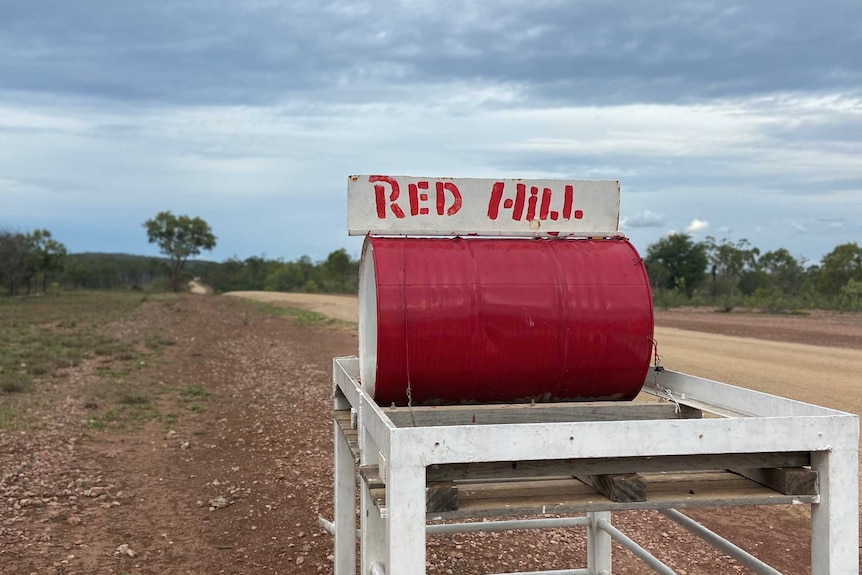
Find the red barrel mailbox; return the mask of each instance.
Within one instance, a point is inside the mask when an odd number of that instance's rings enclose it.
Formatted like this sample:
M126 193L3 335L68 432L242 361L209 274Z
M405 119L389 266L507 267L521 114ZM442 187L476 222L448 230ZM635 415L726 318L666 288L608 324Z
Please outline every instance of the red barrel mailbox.
M479 402L630 400L640 391L650 362L653 332L653 311L647 276L641 258L626 239L522 239L369 237L365 243L360 281L360 370L362 383L380 404L425 404Z

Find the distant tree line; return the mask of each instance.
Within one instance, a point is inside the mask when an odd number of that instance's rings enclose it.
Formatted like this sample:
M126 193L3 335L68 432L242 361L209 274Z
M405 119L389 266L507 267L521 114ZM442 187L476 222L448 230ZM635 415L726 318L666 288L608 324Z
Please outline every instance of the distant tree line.
M49 291L52 287L72 290L87 289L128 289L154 291L169 291L175 282L181 286L197 276L217 292L237 290L258 290L333 293L357 293L359 261L351 258L345 249L334 250L324 261L314 261L306 255L292 261L254 256L244 259L232 258L222 262L190 260L180 269L175 258L102 253L67 253L65 246L53 238L48 229L24 233L0 230L0 289L10 295L23 295Z
M711 236L697 243L687 234L669 234L648 247L645 259L656 305L667 307L677 305L716 305L728 311L737 306L756 307L772 312L785 312L807 308L861 310L862 306L862 249L856 242L839 245L823 257L819 264L812 264L796 258L783 248L763 253L744 239L734 242L728 239L717 240Z
M202 220L163 213L145 223L150 240L160 244L169 257L149 257L124 254L81 253L72 254L44 228L26 233L0 230L0 289L11 295L45 292L53 286L65 289L129 289L164 291L181 286L196 277L216 291L258 290L324 293L357 293L359 264L343 248L332 252L323 261L314 261L307 255L292 261L255 256L244 259L234 258L219 262L185 259L213 245L216 239ZM734 241L709 237L698 243L687 234L670 234L647 247L645 262L657 306L710 305L730 310L737 306L755 307L772 312L785 312L809 308L862 310L862 248L855 242L838 245L815 265L798 259L782 248L763 253L744 239ZM181 234L173 227L178 225L190 230Z
M320 293L356 293L358 289L358 277L359 261L351 258L343 248L330 253L324 261L314 262L309 256L305 255L294 261L273 260L262 257L250 257L244 260L233 258L219 264L199 262L193 269L196 275L218 292L245 290L255 290Z
M0 284L9 295L28 294L38 290L41 284L41 291L47 291L48 286L57 278L62 271L66 254L65 246L54 239L48 230L39 229L32 232L25 233L0 230Z
M292 261L254 256L244 259L232 258L222 262L188 260L176 280L182 287L195 277L218 293L241 290L255 290L336 293L357 293L358 261L352 260L343 248L331 253L326 260L315 262L308 255ZM175 262L169 259L121 254L68 254L63 272L57 277L60 286L69 289L129 289L153 291L168 291L173 289Z
M65 289L92 289L99 290L126 289L166 291L170 286L167 259L126 254L98 253L80 253L67 255L63 272L58 282Z

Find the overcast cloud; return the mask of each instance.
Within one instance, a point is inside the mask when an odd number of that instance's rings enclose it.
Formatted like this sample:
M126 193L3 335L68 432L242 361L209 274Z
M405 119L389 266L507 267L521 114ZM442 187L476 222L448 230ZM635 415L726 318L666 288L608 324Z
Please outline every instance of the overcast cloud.
M319 260L342 245L358 257L358 240L346 238L346 177L352 173L504 177L620 179L623 228L641 251L672 228L750 241L764 251L781 247L815 262L840 242L858 241L862 226L862 5L858 1L670 2L549 1L423 2L285 2L258 0L159 2L5 0L0 11L0 229L48 228L73 251L156 252L146 242L141 222L165 209L205 217L220 239L213 258L258 255L294 259L306 253Z

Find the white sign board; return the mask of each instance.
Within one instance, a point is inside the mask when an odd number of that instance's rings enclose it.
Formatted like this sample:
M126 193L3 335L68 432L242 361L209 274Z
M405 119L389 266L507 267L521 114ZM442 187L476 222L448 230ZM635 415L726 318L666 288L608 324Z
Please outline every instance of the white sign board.
M350 236L369 233L409 235L611 236L618 235L620 189L618 181L544 180L515 179L430 178L380 175L355 175L348 178L348 228Z

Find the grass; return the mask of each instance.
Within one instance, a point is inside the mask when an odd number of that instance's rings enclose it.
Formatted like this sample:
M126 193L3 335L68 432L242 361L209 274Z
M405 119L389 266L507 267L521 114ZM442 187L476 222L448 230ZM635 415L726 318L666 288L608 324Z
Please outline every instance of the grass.
M206 398L212 395L201 386L196 384L191 385L187 386L185 390L181 393L186 396L193 397Z
M271 316L292 318L297 324L305 326L312 325L337 325L352 326L352 323L330 317L320 313L306 309L280 306L262 303L255 305L260 312Z
M143 343L150 351L159 351L166 347L176 345L176 340L162 336L156 334L144 337L143 339Z
M164 418L161 412L159 399L165 394L172 392L172 386L147 378L145 374L138 376L130 370L111 370L110 374L96 370L100 377L88 386L86 406L94 406L87 422L88 427L95 430L114 429L134 429L150 421L158 421Z
M149 397L135 393L123 395L117 402L122 405L133 406L137 406L149 404L151 400Z
M191 384L181 391L177 399L177 404L185 409L194 412L201 412L205 410L205 406L202 402L206 400L211 394L201 386L196 384Z
M149 369L160 362L164 348L176 345L177 341L166 333L163 323L137 321L146 313L165 310L173 315L186 311L179 296L164 294L145 297L133 292L63 292L47 296L20 298L0 297L0 430L38 427L41 421L27 406L67 395L64 387L71 370L86 363L88 374L74 390L86 413L82 424L94 431L115 429L134 430L149 422L158 421L166 431L177 424L181 414L204 411L211 392L202 385L160 381L152 376ZM323 324L317 314L303 313L299 321Z
M27 391L31 385L31 380L22 374L13 373L5 376L6 377L0 376L0 393L12 394L13 393L21 393Z
M166 433L175 426L179 419L178 414L170 412L163 415L161 419L162 421L162 432Z
M123 360L131 359L135 355L132 347L104 333L100 328L107 322L126 316L138 307L140 298L133 294L109 293L64 293L47 296L23 298L0 298L0 393L17 393L27 391L35 379L56 374L63 369L78 366L86 359L97 356Z
M107 429L108 423L100 416L96 416L87 420L87 427L94 430L99 430L99 431Z
M18 427L18 414L9 404L0 403L0 429L5 429L10 430Z
M168 295L143 298L135 292L61 292L56 294L23 298L0 297L0 429L38 425L37 421L29 421L14 396L25 397L46 387L44 383L53 381L60 386L70 370L87 361L93 362L93 373L96 377L86 383L82 399L90 412L85 424L91 429L105 429L109 427L125 427L161 417L156 398L166 390L163 384L146 380L143 369L154 362L164 347L175 344L174 340L161 333L161 326L148 327L137 333L115 334L118 320L134 320L146 302L176 309L179 304L177 296Z

